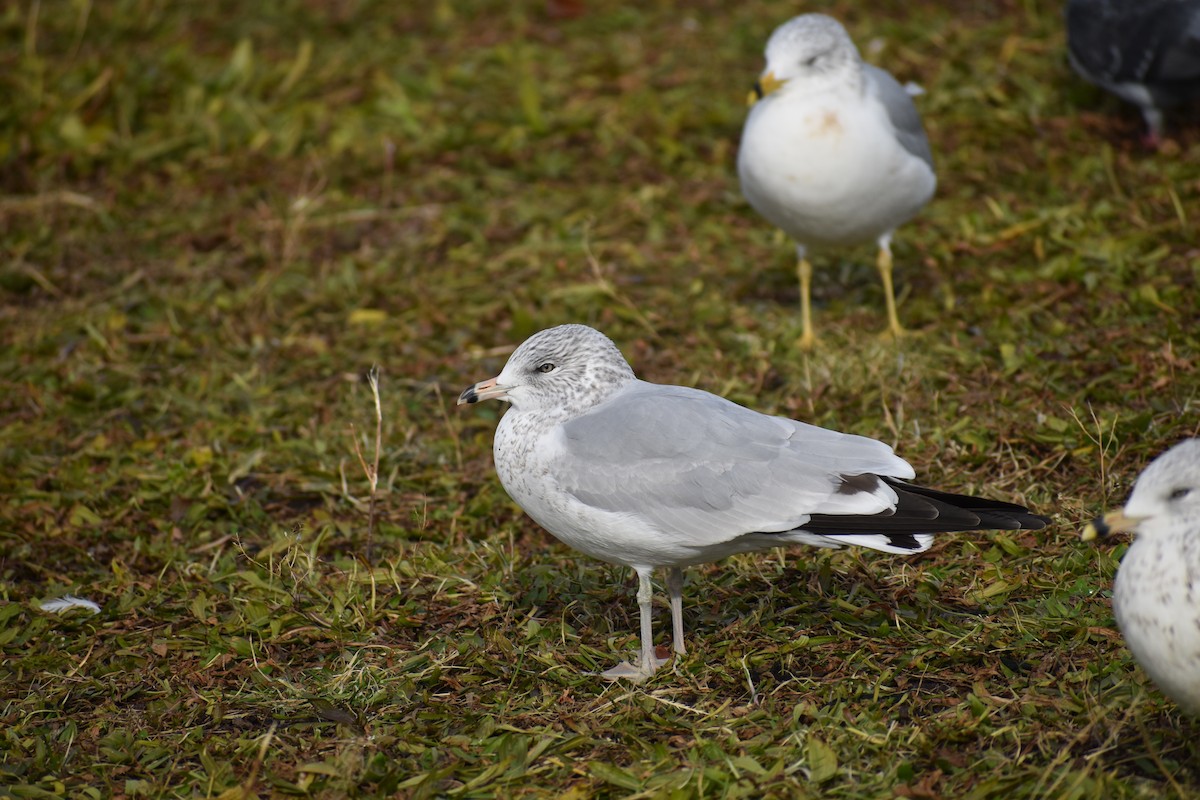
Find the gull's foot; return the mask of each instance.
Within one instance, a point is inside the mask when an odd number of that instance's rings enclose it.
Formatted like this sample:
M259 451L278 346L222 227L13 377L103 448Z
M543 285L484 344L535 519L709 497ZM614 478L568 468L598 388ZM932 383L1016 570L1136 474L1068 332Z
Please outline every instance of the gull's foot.
M644 665L634 665L627 661L622 662L616 666L598 674L603 678L609 680L628 680L638 683L648 680L658 668L664 665L668 659L655 657L648 668Z
M908 330L898 325L890 326L879 334L879 338L886 341L897 341L908 335Z
M799 339L797 340L796 345L799 349L805 352L810 352L815 349L817 342L817 338L811 330L805 330Z

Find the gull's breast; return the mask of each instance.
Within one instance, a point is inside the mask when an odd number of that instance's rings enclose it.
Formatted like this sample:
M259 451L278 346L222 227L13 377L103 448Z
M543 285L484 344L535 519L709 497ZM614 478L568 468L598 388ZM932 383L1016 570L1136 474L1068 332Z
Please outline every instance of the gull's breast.
M1197 536L1184 532L1179 535L1139 536L1130 547L1120 565L1114 587L1114 611L1123 635L1137 661L1162 691L1183 707L1195 713L1200 713L1200 548L1194 546Z
M751 112L744 131L738 164L743 191L754 209L800 242L813 247L855 244L875 239L913 217L931 197L937 181L928 164L905 150L895 137L882 106L862 98L835 95L819 97L779 98L779 102L757 104Z

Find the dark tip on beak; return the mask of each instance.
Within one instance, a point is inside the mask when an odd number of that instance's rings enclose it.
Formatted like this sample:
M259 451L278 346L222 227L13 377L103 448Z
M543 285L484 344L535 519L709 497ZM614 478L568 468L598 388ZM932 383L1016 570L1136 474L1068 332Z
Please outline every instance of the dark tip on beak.
M1113 532L1111 527L1103 516L1096 518L1086 526L1081 536L1082 540L1086 542L1098 541L1106 538Z
M755 81L755 82L752 88L752 93L754 96L755 100L761 100L765 95L762 86L761 81Z
M1126 515L1125 510L1121 509L1097 518L1087 525L1082 535L1084 541L1100 540L1119 533L1136 533L1140 524L1146 517L1130 516Z
M464 390L459 397L457 405L470 404L492 399L507 399L507 394L509 387L499 384L496 377L477 383Z

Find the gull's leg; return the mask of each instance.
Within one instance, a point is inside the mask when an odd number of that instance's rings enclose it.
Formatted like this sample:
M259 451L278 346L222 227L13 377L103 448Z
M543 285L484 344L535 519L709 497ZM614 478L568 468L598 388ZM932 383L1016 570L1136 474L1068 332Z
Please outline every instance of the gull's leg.
M684 641L684 630L682 614L682 599L683 577L682 569L678 567L673 567L668 570L666 583L670 600L673 636L673 649L676 654L686 655L686 649Z
M609 679L626 678L639 682L652 676L658 667L665 663L665 659L656 659L653 642L652 619L652 605L653 589L651 581L652 568L635 568L639 581L637 596L640 615L641 647L640 663L636 667L625 661L615 667L604 672L601 676Z
M639 588L637 594L640 616L641 657L639 667L648 675L652 674L660 664L655 656L655 650L653 642L652 617L652 609L653 589L651 579L652 569L637 569L639 581Z
M877 267L883 283L888 319L888 334L898 338L903 334L904 330L899 321L896 309L892 276L893 262L890 247L891 233L881 236L878 242L879 249L877 261Z
M811 350L816 343L816 339L812 324L811 303L811 288L812 266L806 256L805 247L797 245L798 265L797 269L800 286L802 335L798 343L799 347L804 350Z

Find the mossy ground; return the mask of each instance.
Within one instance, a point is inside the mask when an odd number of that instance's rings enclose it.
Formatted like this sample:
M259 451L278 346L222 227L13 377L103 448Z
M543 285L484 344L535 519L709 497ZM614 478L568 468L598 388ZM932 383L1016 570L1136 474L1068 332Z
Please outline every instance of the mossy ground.
M801 354L792 248L742 201L733 168L746 97L770 30L799 9L766 2L627 3L605 0L211 3L33 1L0 10L0 582L0 796L804 797L1100 798L1200 796L1200 729L1160 695L1133 662L1113 624L1108 593L1122 548L1081 546L1076 535L1085 519L1123 500L1135 475L1160 450L1199 431L1200 124L1177 115L1162 153L1143 149L1138 113L1080 81L1067 67L1059 7L1052 2L817 4L844 21L868 58L927 88L919 101L940 170L937 199L895 238L904 340L881 341L883 302L870 247L820 258L815 283L820 349ZM490 465L497 406L455 409L460 389L498 371L509 349L535 330L571 320L603 328L646 379L700 386L756 408L892 442L928 485L1026 503L1056 520L1042 533L947 535L922 557L800 550L735 558L690 572L686 611L691 653L639 688L587 676L636 648L631 576L560 546L508 501ZM384 422L375 533L369 541L368 485L353 442L372 458L375 408L364 375L379 364ZM38 603L70 592L100 602L102 613L45 614Z

